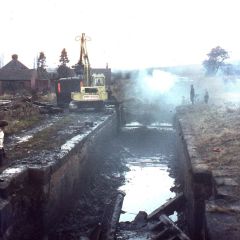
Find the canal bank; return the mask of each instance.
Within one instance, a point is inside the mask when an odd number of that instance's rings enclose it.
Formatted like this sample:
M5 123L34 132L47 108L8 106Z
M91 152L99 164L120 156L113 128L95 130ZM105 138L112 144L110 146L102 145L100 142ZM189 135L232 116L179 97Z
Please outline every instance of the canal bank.
M30 142L24 143L28 145L28 153L23 147L23 145L15 145L15 150L19 153L11 163L0 175L0 231L1 239L41 239L51 228L74 204L81 191L84 186L83 180L86 174L91 174L91 168L88 161L89 154L95 146L99 144L99 141L110 138L116 134L116 116L114 113L108 114L73 114L67 114L66 118L61 117L59 121L39 133L37 137L33 137ZM95 161L100 160L96 157ZM20 155L21 147L22 151ZM94 162L89 163L94 164Z
M226 105L221 106L196 104L196 105L181 106L177 109L176 120L176 127L178 135L178 154L182 164L182 170L184 178L184 193L186 200L186 218L189 236L193 239L228 240L238 239L240 235L240 210L240 200L239 195L240 185L239 172L240 168L239 159L239 123L240 117L238 108L230 107Z

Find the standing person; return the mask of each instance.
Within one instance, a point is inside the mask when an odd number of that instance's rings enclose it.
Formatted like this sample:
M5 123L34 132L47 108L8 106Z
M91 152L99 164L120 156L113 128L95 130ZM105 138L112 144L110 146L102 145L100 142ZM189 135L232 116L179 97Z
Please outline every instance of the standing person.
M191 85L190 94L190 99L192 103L193 104L194 104L195 98L195 91L193 85Z
M3 120L0 120L0 166L2 166L4 162L5 155L4 146L4 129L8 124L8 122Z
M207 89L205 92L204 98L204 102L207 104L208 104L209 96Z

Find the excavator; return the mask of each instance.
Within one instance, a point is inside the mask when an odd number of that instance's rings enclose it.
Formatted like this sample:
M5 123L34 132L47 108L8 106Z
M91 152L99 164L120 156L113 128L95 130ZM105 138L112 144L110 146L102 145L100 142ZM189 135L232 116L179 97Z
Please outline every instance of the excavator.
M91 69L86 44L87 38L83 32L80 41L80 58L78 62L75 67L75 71L77 75L83 77L80 81L79 91L71 92L71 101L69 104L69 110L75 110L85 108L93 108L96 110L104 110L105 103L108 99L108 93L106 87L106 80L104 74L91 74Z

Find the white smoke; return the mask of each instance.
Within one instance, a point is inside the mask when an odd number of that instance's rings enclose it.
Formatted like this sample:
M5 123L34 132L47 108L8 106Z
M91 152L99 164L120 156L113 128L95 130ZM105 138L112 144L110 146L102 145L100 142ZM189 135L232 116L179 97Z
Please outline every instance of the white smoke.
M182 78L177 75L158 69L154 69L152 70L142 70L137 73L134 77L135 89L135 97L142 100L146 103L158 105L162 108L166 108L166 105L171 105L176 106L182 104L183 97L187 102L189 98L189 88L192 80Z
M151 94L163 94L167 92L172 88L176 81L176 77L173 74L159 70L153 70L152 74L150 75L145 76L142 80L143 80L144 84L148 90Z
M135 82L137 86L136 87L138 90L138 94L141 94L141 97L150 101L152 100L153 101L163 95L170 91L171 89L174 85L177 79L176 76L170 73L161 70L155 69L151 70L142 70L138 72L137 76L135 76Z

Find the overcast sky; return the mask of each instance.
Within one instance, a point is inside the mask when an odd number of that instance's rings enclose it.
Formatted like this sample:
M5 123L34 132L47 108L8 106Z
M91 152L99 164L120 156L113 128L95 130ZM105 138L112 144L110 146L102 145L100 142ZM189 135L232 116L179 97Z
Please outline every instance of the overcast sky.
M31 69L33 67L34 59L41 50L45 53L48 67L57 66L59 62L59 57L62 49L66 48L70 61L70 66L78 62L80 45L74 38L83 32L92 39L87 46L92 67L105 67L106 63L113 68L139 68L153 66L162 66L183 64L200 63L206 58L206 54L214 47L219 45L228 51L232 59L240 59L240 12L240 2L236 0L108 0L37 0L2 0L0 19L1 25L0 48L0 57L5 64L11 60L11 55L15 53L19 55L19 60Z

